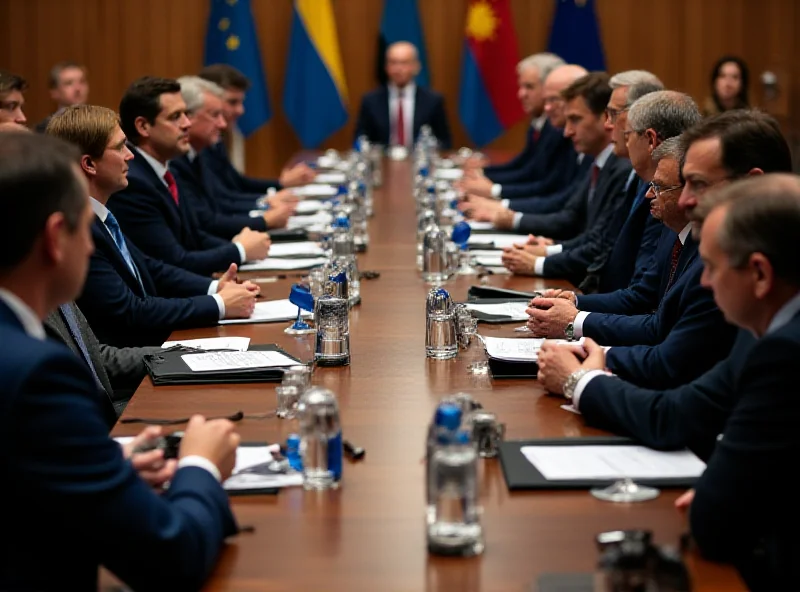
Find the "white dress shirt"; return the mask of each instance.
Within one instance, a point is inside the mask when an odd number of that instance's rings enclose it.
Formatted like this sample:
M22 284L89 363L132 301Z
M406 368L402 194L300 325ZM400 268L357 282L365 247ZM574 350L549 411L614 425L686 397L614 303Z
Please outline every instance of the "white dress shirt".
M26 303L13 293L6 289L0 288L0 300L8 306L18 319L22 325L26 333L31 337L42 341L46 340L46 334L42 322L30 307Z
M164 165L146 152L134 146L135 154L143 157L146 162L147 162L164 185L165 187L169 187L164 177L169 170L168 167L169 161ZM238 249L240 256L240 263L244 263L246 260L246 252L243 246L238 242L234 241L233 243ZM197 153L190 146L190 153L194 152L195 158ZM194 157L190 156L190 162L194 160Z
M416 86L414 82L411 82L402 89L403 95L403 114L404 124L405 146L409 147L413 146L414 141L413 134L413 129L415 102ZM395 84L388 84L389 98L390 134L390 145L399 145L396 129L397 123L397 113L400 89Z

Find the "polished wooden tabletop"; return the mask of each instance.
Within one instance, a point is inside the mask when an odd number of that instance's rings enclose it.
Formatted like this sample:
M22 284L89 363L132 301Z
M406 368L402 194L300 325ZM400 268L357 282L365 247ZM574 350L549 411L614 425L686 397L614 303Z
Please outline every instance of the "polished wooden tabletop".
M507 425L507 439L594 435L603 433L585 426L579 416L559 408L563 401L544 393L534 380L499 380L468 374L467 364L486 358L476 340L453 361L426 360L424 345L426 285L420 279L415 260L415 213L408 162L387 162L384 167L384 186L375 192L375 217L371 220L369 252L359 256L359 269L380 271L380 278L361 282L362 304L351 311L351 366L343 368L316 368L312 382L334 390L339 399L344 437L367 450L364 461L345 464L342 487L338 491L307 492L300 488L282 490L278 496L235 497L231 502L240 525L253 525L256 531L231 538L206 589L217 591L320 591L533 591L538 577L543 573L592 571L598 558L593 536L602 531L623 528L651 528L658 544L675 544L686 529L685 519L672 508L679 491L663 491L659 499L639 504L610 504L593 499L587 491L508 492L498 460L481 461L480 491L486 548L482 556L463 560L429 556L426 549L423 466L426 429L440 396L467 391ZM124 416L177 417L193 413L227 415L235 412L262 413L276 408L275 384L168 387L153 387L149 378L142 382ZM313 357L313 336L291 337L282 332L286 324L236 325L174 333L173 338L249 336L252 343L277 343L306 362ZM733 569L710 563L692 554L686 558L698 591L737 590L744 589ZM298 428L295 421L274 419L241 421L237 426L245 441L282 441ZM528 290L559 285L555 282L505 276L489 276L490 285ZM261 287L269 298L286 298L292 279L264 282ZM475 278L463 277L446 285L455 299L463 299ZM481 335L514 336L513 325L479 325ZM133 435L140 427L118 425L112 435Z

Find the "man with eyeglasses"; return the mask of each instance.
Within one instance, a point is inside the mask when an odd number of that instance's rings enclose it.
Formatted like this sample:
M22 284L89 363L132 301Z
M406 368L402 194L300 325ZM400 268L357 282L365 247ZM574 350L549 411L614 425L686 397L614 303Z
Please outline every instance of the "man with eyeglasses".
M15 123L23 126L27 121L22 109L25 101L22 93L27 89L27 82L22 77L12 73L0 70L0 123Z
M735 337L735 329L726 323L711 294L700 285L702 265L686 211L678 207L682 150L680 138L674 137L663 142L653 153L658 165L648 195L653 213L660 218L665 227L653 260L653 269L644 274L643 280L630 288L605 295L571 296L571 301L564 298L542 298L533 300L529 325L538 337L589 337L606 346L612 346L607 355L607 364L611 371L636 385L651 388L669 388L684 384L698 377L727 355ZM628 149L633 156L640 148L632 142L646 143L642 135L651 135L653 131L650 127L645 131L629 135ZM638 128L634 104L628 126Z

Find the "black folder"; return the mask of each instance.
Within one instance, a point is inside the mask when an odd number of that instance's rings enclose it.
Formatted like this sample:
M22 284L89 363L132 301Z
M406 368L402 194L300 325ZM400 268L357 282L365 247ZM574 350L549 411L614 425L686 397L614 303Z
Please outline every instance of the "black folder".
M487 355L487 359L492 378L497 379L511 379L515 378L536 379L538 372L538 363L534 361L511 361L492 357Z
M253 383L279 381L283 378L284 367L275 367L227 370L204 372L193 372L181 357L189 353L204 353L194 348L186 348L178 346L155 354L144 355L144 363L155 386L171 385ZM303 365L301 361L286 352L276 344L250 345L249 351L277 351L293 360L293 364Z
M470 314L480 322L491 324L516 323L518 324L527 322L526 320L514 319L506 315L494 315L474 310L469 310ZM531 298L476 298L467 301L470 304L499 304L511 302L521 302L528 303Z
M274 243L285 242L297 242L309 240L309 235L306 230L300 228L296 229L277 229L269 231L270 240Z
M510 491L527 490L554 490L587 489L611 485L615 480L589 479L548 481L539 471L521 452L522 447L537 446L639 445L640 443L626 437L609 436L605 437L563 438L509 441L500 443L500 458L504 476ZM696 478L637 479L634 480L639 484L662 488L689 488L693 486Z
M529 301L539 293L533 292L527 292L487 286L477 285L473 285L468 289L467 300L471 302L481 299L495 299L498 301L507 301L521 299Z

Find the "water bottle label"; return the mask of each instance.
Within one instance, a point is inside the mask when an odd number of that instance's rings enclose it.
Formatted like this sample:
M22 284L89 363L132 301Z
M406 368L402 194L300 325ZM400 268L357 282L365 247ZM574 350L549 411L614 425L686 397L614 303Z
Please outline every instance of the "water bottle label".
M339 433L328 441L328 469L332 474L334 480L337 481L341 480L343 464L343 455L342 434L341 431Z

